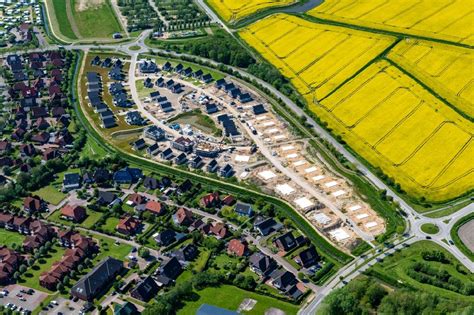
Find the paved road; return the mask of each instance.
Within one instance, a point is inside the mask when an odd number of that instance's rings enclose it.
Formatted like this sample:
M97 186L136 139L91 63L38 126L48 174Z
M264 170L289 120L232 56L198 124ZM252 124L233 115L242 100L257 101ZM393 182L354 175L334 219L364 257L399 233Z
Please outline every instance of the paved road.
M419 214L389 187L375 176L368 168L363 165L325 130L318 125L313 119L287 97L273 87L269 84L257 78L241 69L229 67L247 79L254 80L260 85L266 88L274 95L281 100L294 112L296 116L302 116L306 117L307 121L320 137L331 143L346 159L355 165L358 169L376 188L386 190L388 195L393 197L400 205L401 209L407 213L407 220L409 224L409 228L408 232L414 235L426 237L426 235L417 228L424 222L433 220L437 223L453 218L453 215L435 219L427 218ZM132 55L139 53L130 51L130 46L137 45L141 47L141 52L150 51L167 54L173 58L189 57L196 58L196 56L165 51L160 49L150 49L145 45L144 40L151 30L143 32L136 42L125 44L119 44L113 45L109 44L103 45L77 44L67 46L64 48L72 50L76 49L83 50L87 50L93 48L101 48L110 49ZM462 263L470 270L473 271L473 264L467 257L454 246L448 245L441 240L444 238L449 239L449 229L453 223L448 223L446 227L441 224L441 232L432 239L436 243L450 251ZM473 205L471 204L456 212L456 217L460 217L473 211ZM202 58L198 58L214 66L220 65L216 62ZM213 19L220 20L214 13L206 11ZM313 314L304 307L301 311L302 314ZM51 45L45 49L57 49L59 46ZM44 51L44 48L33 49L27 51ZM227 27L220 22L224 29L231 33ZM202 6L203 0L197 0ZM344 271L341 271L337 274L339 275Z

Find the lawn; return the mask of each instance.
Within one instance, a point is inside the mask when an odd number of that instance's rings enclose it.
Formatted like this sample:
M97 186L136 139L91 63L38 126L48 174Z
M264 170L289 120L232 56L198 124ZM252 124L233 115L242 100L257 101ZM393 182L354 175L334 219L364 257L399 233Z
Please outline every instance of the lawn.
M198 129L207 134L213 134L219 136L222 131L218 128L213 120L209 116L205 115L199 110L193 110L193 111L181 113L171 119L170 118L170 122L175 122L184 125L188 124L197 129Z
M111 38L114 33L123 31L121 26L114 12L109 0L105 1L99 5L94 5L84 10L78 10L77 5L78 0L70 0L72 8L74 19L81 36L85 38Z
M87 157L91 158L91 159L104 157L107 153L93 138L89 137L88 136L86 144L80 153L81 157Z
M71 39L78 39L72 28L67 14L67 6L66 1L70 0L47 0L46 4L48 7L50 16L51 23L53 27L58 29L61 34Z
M90 228L99 220L102 215L102 213L94 211L87 209L87 216L85 220L81 223L79 225L85 228ZM48 220L56 222L62 224L67 225L71 225L74 223L73 222L60 218L61 214L60 210L57 210L48 217Z
M29 267L25 274L18 280L19 284L38 290L48 292L52 292L44 288L39 285L39 278L42 273L50 270L54 262L59 261L64 253L65 249L58 245L54 245L47 253L44 257L38 259L32 267Z
M43 199L47 202L52 204L54 205L58 205L66 196L67 195L63 193L57 188L52 184L49 185L44 187L34 192L33 191L33 195L37 195Z
M102 229L110 233L115 233L116 231L116 229L115 229L118 224L120 220L119 218L112 217L108 217L104 225L102 225Z
M11 231L9 231L5 229L0 229L0 244L5 246L11 249L13 244L20 245L22 244L24 239L25 239L25 236L19 233Z
M263 315L268 308L277 308L282 310L288 315L293 314L297 314L299 307L286 302L280 301L276 299L258 294L253 292L249 292L230 285L223 285L216 288L207 288L201 291L196 292L199 297L196 301L186 302L184 307L177 312L178 315L195 314L198 308L204 303L205 303L232 310L237 310L244 299L249 298L256 300L257 302L254 308L248 312L241 312L244 314L259 314Z
M96 258L93 260L94 264L98 263L100 261L104 258L108 256L118 259L123 260L130 252L133 246L126 244L122 243L119 245L115 245L115 241L113 239L95 234L93 234L90 236L99 242L100 251Z
M376 272L375 276L377 277L377 273L382 275L382 280L389 279L395 283L399 283L407 285L416 289L439 295L446 298L461 299L465 301L470 301L474 302L474 297L464 295L448 290L428 284L418 282L407 274L413 264L417 262L421 262L434 268L439 268L444 270L451 275L465 283L474 281L474 274L470 273L446 250L433 242L427 241L420 241L399 252L395 252L392 256L386 257L382 262L378 263L369 269L369 273L372 270ZM441 251L450 262L445 264L439 262L423 260L421 254L425 251ZM464 274L459 272L458 270L465 272Z
M439 231L439 227L437 225L430 223L426 223L421 226L421 230L425 233L430 234L437 234Z

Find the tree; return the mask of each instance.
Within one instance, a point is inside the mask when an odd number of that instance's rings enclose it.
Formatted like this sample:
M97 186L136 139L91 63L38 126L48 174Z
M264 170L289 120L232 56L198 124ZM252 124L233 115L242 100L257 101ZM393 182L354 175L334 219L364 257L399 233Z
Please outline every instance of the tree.
M56 287L56 288L58 291L62 291L64 289L64 285L60 282L59 282Z
M140 247L138 251L139 256L143 258L148 258L150 256L150 252L148 248L144 247Z

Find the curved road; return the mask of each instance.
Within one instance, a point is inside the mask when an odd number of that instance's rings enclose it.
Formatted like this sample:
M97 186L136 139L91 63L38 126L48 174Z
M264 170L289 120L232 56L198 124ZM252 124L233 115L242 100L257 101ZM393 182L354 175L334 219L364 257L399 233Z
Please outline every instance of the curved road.
M447 244L442 240L450 240L450 230L455 222L460 218L470 213L474 212L474 204L470 204L462 209L451 215L444 217L434 219L426 217L418 213L389 187L379 179L366 167L362 164L336 140L325 130L321 127L307 114L287 97L266 82L259 79L241 69L229 67L246 79L253 80L270 91L276 97L282 100L296 115L305 117L319 136L330 143L349 161L354 164L357 168L376 188L387 191L387 195L392 196L394 200L400 204L400 207L407 215L406 219L409 224L408 233L414 237L410 240L416 240L425 239L426 235L420 230L420 226L425 223L434 223L440 227L440 231L438 234L431 236L433 241L447 250L472 272L474 272L474 263L467 258L457 247ZM66 49L71 50L77 49L81 50L98 49L102 48L115 50L132 56L152 51L163 54L167 54L172 58L179 58L184 57L197 58L214 66L220 65L218 62L186 54L181 54L160 49L151 49L145 45L144 40L152 30L148 30L143 32L135 42L118 44L93 45L89 44L74 44L65 46ZM364 263L372 261L370 256L363 259L359 258L354 262L341 269L333 278L322 290L318 291L312 302L300 310L300 314L314 314L320 302L329 292L340 284L336 279L348 273L353 274L350 270L357 270L356 266L357 262ZM213 13L208 12L210 16L221 24L226 31L231 32L219 18ZM55 49L60 48L56 45L51 45L46 47L48 49ZM138 46L142 49L135 51L130 49L131 46ZM45 50L45 48L28 50L37 51ZM199 3L204 1L198 0Z

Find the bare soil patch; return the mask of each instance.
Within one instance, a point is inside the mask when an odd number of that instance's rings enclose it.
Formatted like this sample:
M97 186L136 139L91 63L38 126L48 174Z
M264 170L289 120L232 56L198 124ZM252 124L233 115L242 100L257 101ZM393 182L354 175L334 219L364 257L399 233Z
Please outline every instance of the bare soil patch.
M472 220L462 225L458 230L458 234L461 240L465 245L471 252L474 252L474 220Z
M78 0L76 1L75 10L80 12L83 11L90 9L92 9L100 6L105 3L105 0Z

